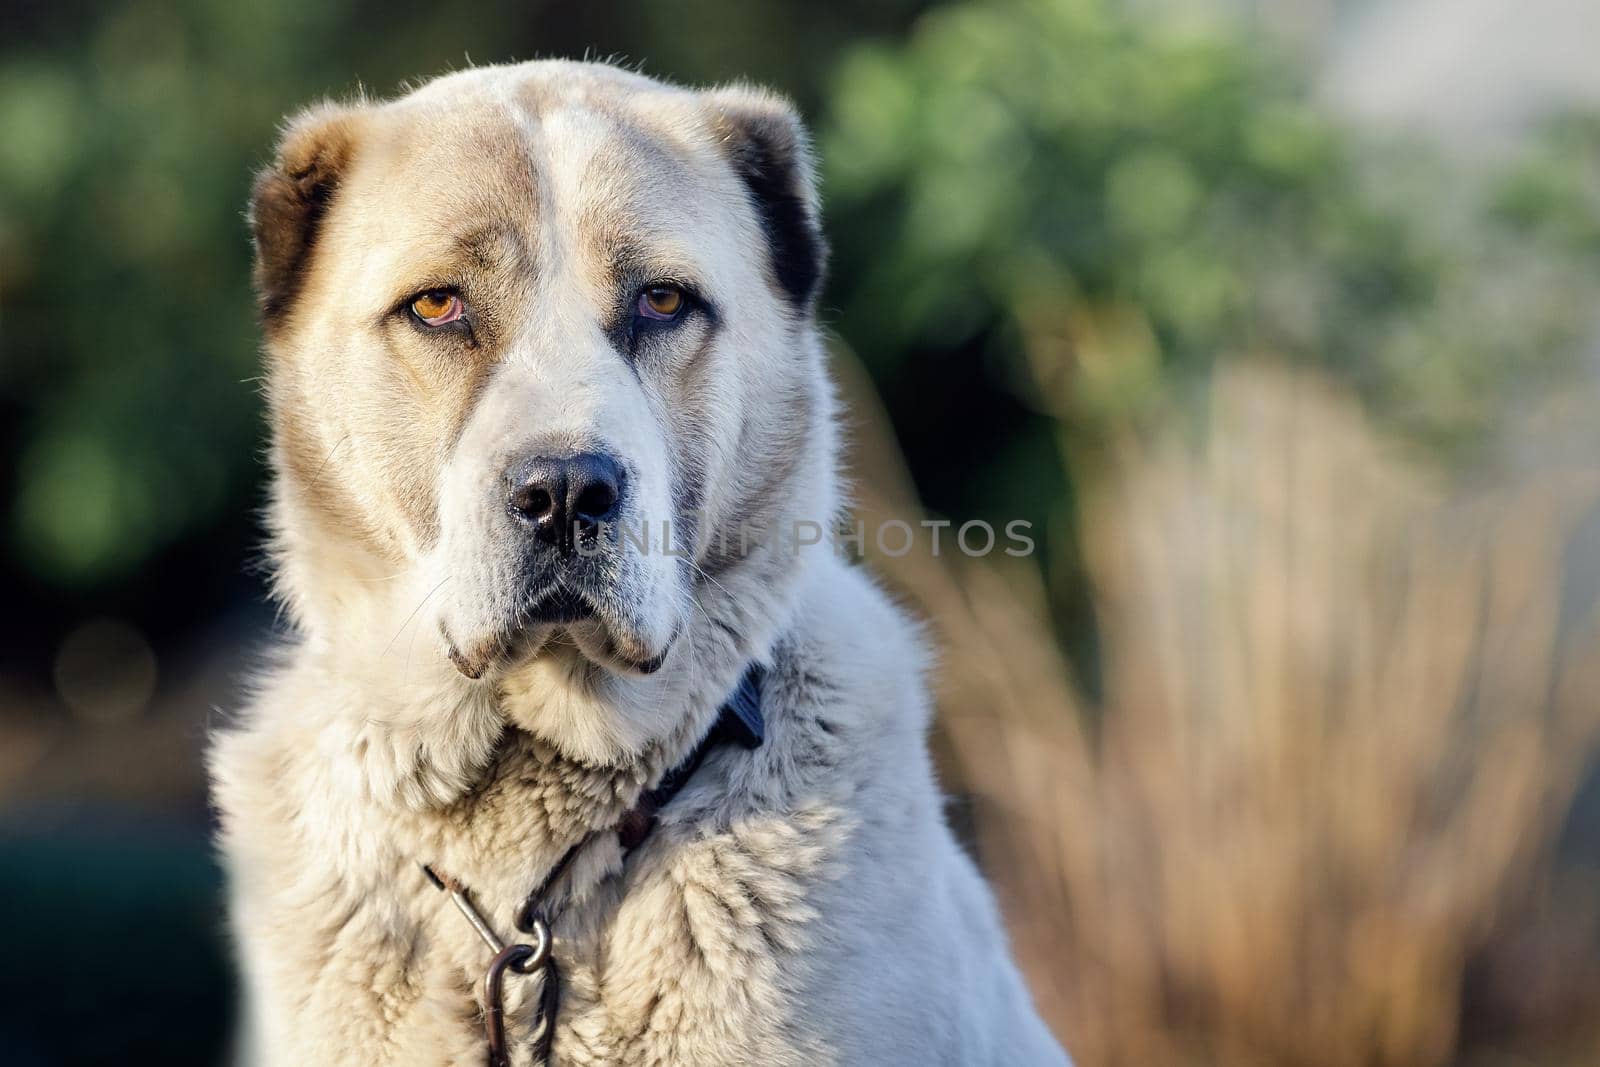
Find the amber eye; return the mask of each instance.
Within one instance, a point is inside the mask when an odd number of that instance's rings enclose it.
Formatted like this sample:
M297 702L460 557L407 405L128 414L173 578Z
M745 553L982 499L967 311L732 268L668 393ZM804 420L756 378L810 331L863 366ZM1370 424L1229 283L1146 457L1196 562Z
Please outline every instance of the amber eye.
M421 321L430 326L440 326L455 321L461 317L463 309L462 302L458 296L446 291L436 290L423 293L414 298L410 306L412 313Z
M644 318L662 321L668 321L674 319L684 307L685 297L681 289L670 285L658 285L647 288L640 293L637 305L637 312Z

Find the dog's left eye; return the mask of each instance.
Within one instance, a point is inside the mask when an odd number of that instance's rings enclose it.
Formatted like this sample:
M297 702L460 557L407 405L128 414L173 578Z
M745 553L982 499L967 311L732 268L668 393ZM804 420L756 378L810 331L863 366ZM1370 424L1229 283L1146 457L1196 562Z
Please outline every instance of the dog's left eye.
M460 319L463 313L464 306L459 296L448 291L436 290L423 293L415 297L410 304L411 313L421 322L430 327L442 326Z
M677 286L662 284L648 287L640 292L636 305L637 314L642 318L657 321L673 321L681 315L687 303L684 291Z

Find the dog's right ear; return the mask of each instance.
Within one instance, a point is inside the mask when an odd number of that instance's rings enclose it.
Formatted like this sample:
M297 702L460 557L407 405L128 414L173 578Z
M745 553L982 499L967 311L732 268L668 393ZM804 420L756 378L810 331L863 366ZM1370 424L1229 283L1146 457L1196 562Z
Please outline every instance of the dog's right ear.
M295 300L307 272L322 221L353 158L363 113L361 107L323 104L299 113L285 128L273 163L258 173L253 188L249 218L255 252L253 278L265 327L270 331L283 320Z

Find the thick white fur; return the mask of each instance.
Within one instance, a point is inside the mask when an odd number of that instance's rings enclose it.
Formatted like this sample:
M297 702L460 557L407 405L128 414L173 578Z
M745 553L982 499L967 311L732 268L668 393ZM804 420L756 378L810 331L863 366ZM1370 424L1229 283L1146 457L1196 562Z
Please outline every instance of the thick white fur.
M1011 963L992 898L946 827L926 747L925 655L915 629L861 571L825 551L755 550L715 574L660 555L617 572L628 613L612 640L670 649L661 670L644 676L607 661L601 634L576 634L468 679L450 663L445 644L494 621L505 533L479 513L483 488L527 424L620 450L636 475L641 510L670 508L672 482L692 467L704 480L696 556L707 565L709 530L752 508L774 526L835 508L833 401L811 317L786 306L765 270L763 233L712 132L722 116L788 119L785 106L747 89L694 94L600 66L544 63L455 74L395 103L342 109L333 121L365 137L318 239L316 266L289 322L268 342L275 443L274 548L293 631L237 725L215 738L211 763L246 998L240 1061L257 1066L482 1064L480 981L489 953L416 866L431 862L461 880L504 936L523 897L574 842L608 826L694 744L749 661L766 663L767 742L757 751L717 750L665 811L648 842L625 858L612 835L598 833L552 893L562 989L555 1064L1066 1064ZM424 435L435 388L386 393L399 340L377 341L363 327L404 281L406 189L437 179L439 197L487 180L471 157L421 160L381 147L400 122L415 130L445 115L494 115L489 131L535 164L539 281L502 313L499 350L457 420L416 458L394 442L411 420ZM638 174L665 204L656 239L697 268L723 313L723 331L686 367L669 351L636 379L597 338L592 275L581 262L598 157L622 172L605 208L637 219ZM617 148L616 115L667 143L681 168L660 178L655 157ZM509 1030L523 1065L535 982L508 981ZM307 440L330 456L311 478L290 452ZM328 512L328 499L358 502L361 529ZM419 486L430 504L424 519L394 501ZM800 179L813 194L797 125Z

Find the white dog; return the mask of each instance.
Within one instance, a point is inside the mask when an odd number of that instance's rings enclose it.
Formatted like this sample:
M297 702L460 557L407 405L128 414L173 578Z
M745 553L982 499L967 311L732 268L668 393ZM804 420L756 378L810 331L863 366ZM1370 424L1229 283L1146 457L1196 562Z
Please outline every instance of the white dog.
M279 592L294 631L238 725L215 738L211 765L247 994L242 1059L256 1065L597 1064L1066 1064L1010 959L992 898L946 827L923 738L929 714L918 633L859 569L781 532L833 519L838 505L834 406L813 311L825 259L806 135L786 103L750 88L690 92L603 65L541 62L455 73L393 102L318 107L294 119L255 189L252 215L266 343L275 476L271 516Z

